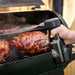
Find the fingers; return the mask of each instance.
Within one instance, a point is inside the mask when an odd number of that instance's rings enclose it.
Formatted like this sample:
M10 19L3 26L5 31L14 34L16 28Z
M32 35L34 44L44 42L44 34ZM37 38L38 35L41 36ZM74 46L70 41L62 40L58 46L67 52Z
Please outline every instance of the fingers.
M58 27L52 30L51 31L51 36L49 37L53 38L56 34L60 32L61 29L62 28Z

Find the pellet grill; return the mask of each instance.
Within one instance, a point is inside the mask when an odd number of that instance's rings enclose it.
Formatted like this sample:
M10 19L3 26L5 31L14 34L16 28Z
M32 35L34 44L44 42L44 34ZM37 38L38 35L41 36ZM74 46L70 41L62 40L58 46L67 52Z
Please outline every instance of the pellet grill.
M53 2L53 6L52 10L44 9L40 10L41 7L39 6L44 5L46 4L42 2L44 1L42 0L0 0L0 7L9 7L24 6L28 7L29 6L35 6L31 8L31 10L19 12L12 12L4 13L0 13L0 26L1 26L5 25L4 26L9 24L10 25L15 24L13 25L17 25L21 28L15 30L15 31L8 32L2 33L0 35L0 39L5 39L9 41L10 41L10 39L14 36L25 32L32 31L41 31L47 34L47 30L44 28L39 28L27 30L28 27L32 28L32 25L37 25L42 22L43 22L47 19L49 19L53 18L58 17L61 23L62 24L67 27L66 23L65 22L61 16L62 14L62 4L63 6L62 2L63 2L62 0L58 0L58 3L57 0L54 0ZM58 63L54 62L54 59L53 59L51 51L45 52L41 52L36 54L30 55L32 54L24 54L15 52L11 49L9 53L9 57L3 61L0 62L0 74L4 74L19 75L17 74L22 75L64 75L64 74L63 70L65 66L70 62L68 61L61 63L62 62ZM69 58L70 58L72 51L72 46L70 45L66 45L66 47L68 51ZM48 1L51 2L50 0Z

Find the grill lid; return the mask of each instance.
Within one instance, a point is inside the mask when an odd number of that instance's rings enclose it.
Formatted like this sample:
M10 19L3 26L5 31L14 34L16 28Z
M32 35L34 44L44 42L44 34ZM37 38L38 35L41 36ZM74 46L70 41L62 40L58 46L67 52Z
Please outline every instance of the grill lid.
M42 0L0 0L0 7L10 7L23 6L32 6L33 5L37 6L44 5L44 2L43 4Z

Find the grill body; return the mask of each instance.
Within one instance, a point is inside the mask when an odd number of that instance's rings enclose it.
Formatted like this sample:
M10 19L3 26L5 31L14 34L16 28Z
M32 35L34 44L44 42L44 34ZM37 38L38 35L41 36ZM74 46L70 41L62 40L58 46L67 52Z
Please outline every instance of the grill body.
M14 56L14 53L10 50L9 56L10 54L10 58L6 59L6 62L2 62L0 65L0 74L9 74L13 75L13 74L17 75L15 74L19 74L23 75L21 74L32 75L41 75L39 74L45 75L51 75L56 69L56 71L58 70L59 71L60 70L61 70L60 74L63 75L63 69L59 69L59 70L58 69L59 68L64 67L69 63L67 62L56 64L55 64L53 59L52 56L51 52L43 53L36 54L31 56L26 55L26 56L24 55L23 57L23 54L18 53L18 55L19 57ZM66 23L64 21L61 16L60 16L55 12L47 10L45 11L39 11L25 12L11 13L9 14L14 14L20 17L23 16L27 17L27 23L31 24L35 24L35 25L40 23L45 20L48 19L52 18L57 17L60 19L61 23L62 24L63 24L67 27ZM0 39L5 39L9 41L12 37L21 33L26 32L28 32L24 30L22 31L16 32L16 31L14 32L13 30L13 33L9 32L9 33L0 34L1 38L0 36ZM40 28L32 30L29 31L31 31L38 30L36 31L41 31L45 33L47 32L47 30L43 28L42 29ZM71 55L71 51L72 51L71 45L68 45L67 48L68 48L69 56ZM18 24L20 24L19 22ZM53 75L55 75L54 73ZM51 70L53 71L50 71ZM46 71L46 74L45 73Z

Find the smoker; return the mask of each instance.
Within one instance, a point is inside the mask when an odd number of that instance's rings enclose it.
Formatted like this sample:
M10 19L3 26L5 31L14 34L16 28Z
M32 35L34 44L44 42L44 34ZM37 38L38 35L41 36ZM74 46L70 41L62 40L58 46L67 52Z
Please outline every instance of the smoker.
M62 40L59 36L59 39L57 37L54 39L58 40L60 39L61 41L61 43L59 43L59 46L57 44L53 44L51 48L53 48L50 51L46 52L41 52L33 54L27 54L19 53L15 51L11 48L9 52L9 57L4 60L6 61L1 61L0 64L0 74L11 74L11 75L15 74L15 75L19 74L23 75L21 74L30 75L58 75L56 74L61 75L59 74L64 75L63 68L64 70L64 68L69 62L70 57L72 53L72 47L71 43L70 45L65 45L63 42L63 38ZM40 10L40 5L45 5L42 0L17 0L19 1L15 0L1 0L0 3L0 7L6 7L27 6L33 6L33 5L36 7L32 7L32 11L15 12L7 13L0 13L0 26L13 25L13 24L19 26L19 28L14 31L0 33L0 39L5 39L9 41L10 41L10 39L14 36L18 35L25 32L34 31L40 31L46 34L47 34L47 30L51 31L50 30L50 28L49 30L47 26L46 28L44 27L48 25L47 22L47 21L55 18L58 18L59 22L60 21L59 25L62 24L68 28L67 25L61 16L62 6L59 7L61 8L58 8L57 7L58 4L57 4L56 0L54 0L54 4L53 5L54 9L52 10ZM38 25L43 22L44 22L45 26L43 27L35 27ZM62 52L62 56L61 58L61 53L57 52L59 53L56 52L57 51L61 50L59 48L60 44L62 46L61 48ZM59 2L58 1L59 5L61 5L63 4L59 4L61 3ZM56 50L54 53L53 49L54 50L56 49ZM59 11L58 9L59 9L61 10ZM56 22L55 25L57 24ZM63 56L63 60L62 58ZM34 27L36 28L33 28ZM50 36L50 33L49 34Z

